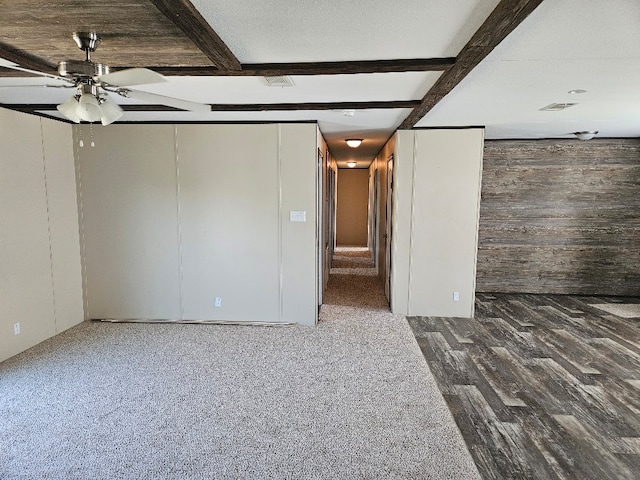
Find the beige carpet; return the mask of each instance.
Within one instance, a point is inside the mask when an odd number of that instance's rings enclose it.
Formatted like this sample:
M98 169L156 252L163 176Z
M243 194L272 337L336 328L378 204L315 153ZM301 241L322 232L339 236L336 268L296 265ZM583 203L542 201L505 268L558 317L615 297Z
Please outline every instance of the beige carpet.
M84 323L0 364L0 479L34 479L479 479L478 472L405 319L389 313L378 281L373 275L333 274L317 327L284 328L206 325Z
M640 304L623 304L609 303L607 304L590 304L589 306L599 309L611 314L624 318L640 318Z

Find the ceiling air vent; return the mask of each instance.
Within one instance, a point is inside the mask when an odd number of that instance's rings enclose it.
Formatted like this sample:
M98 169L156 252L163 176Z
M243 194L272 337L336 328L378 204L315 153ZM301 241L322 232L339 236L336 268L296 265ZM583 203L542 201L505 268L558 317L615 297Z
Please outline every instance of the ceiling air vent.
M540 109L540 111L560 111L575 105L578 103L552 103Z
M294 86L293 80L288 76L265 76L264 78L267 86L274 87L290 87Z

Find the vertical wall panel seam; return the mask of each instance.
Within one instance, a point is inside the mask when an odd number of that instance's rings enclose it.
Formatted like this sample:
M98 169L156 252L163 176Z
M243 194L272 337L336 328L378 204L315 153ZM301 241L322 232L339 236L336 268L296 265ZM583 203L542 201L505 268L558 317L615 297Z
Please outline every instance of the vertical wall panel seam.
M180 171L179 151L178 132L178 125L174 124L174 159L176 186L176 204L177 226L178 243L179 293L179 303L180 317L183 321L185 318L183 292L183 243L182 228L181 205L181 194Z
M407 315L411 315L412 269L414 234L414 222L416 199L415 201L416 190L415 186L416 182L416 176L418 148L418 137L417 132L413 131L413 156L412 163L411 198L411 202L410 209L411 207L409 230L410 228L409 237L409 252L408 275L407 298Z
M49 250L49 256L51 279L52 303L54 326L55 333L58 333L57 318L56 295L53 259L53 251L51 229L51 220L49 198L49 194L47 174L46 161L45 146L43 125L42 123L43 119L39 118L41 141L42 164L43 172L43 178L45 198L45 204L47 220L47 227Z
M282 173L282 124L278 124L277 129L277 167L278 189L278 272L279 277L278 281L279 309L278 317L280 321L283 321L283 308L284 304L283 291L283 222L282 218L284 213L283 210Z

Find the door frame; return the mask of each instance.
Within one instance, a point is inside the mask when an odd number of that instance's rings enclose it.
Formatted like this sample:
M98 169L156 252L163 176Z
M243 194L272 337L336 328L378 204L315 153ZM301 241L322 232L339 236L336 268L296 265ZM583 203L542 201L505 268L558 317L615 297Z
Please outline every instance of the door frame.
M392 262L391 247L393 239L392 233L393 229L393 191L394 157L392 153L387 159L386 166L386 199L385 222L385 232L384 236L385 242L385 277L384 281L385 295L391 308L392 307L391 288L391 278Z

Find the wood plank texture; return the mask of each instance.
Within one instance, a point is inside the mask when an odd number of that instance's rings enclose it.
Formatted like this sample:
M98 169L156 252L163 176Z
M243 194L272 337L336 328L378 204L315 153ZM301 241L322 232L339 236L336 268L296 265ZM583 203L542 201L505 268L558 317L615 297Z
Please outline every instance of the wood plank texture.
M61 61L72 59L81 60L85 57L73 41L72 34L79 31L96 31L103 39L93 56L94 60L111 66L144 67L151 65L178 66L213 66L212 61L170 20L148 0L13 0L0 3L0 38L7 44L20 51L26 52L48 64L56 65Z
M542 0L501 0L501 1L457 56L455 65L440 76L423 98L420 106L413 110L399 127L402 129L411 129L443 98L452 90L510 33L538 7Z
M477 270L477 291L570 294L639 295L640 289L640 139L603 139L583 142L577 140L485 141Z
M58 74L57 65L45 61L24 51L21 51L10 45L0 41L0 58L5 59L17 64L23 68L56 75ZM18 72L14 70L6 69L2 70L6 72L11 72L16 75L25 76L25 72Z
M184 32L184 34L194 42L198 47L218 68L232 71L241 69L240 61L237 58L193 5L187 0L150 0L162 13Z
M435 377L483 478L490 479L519 478L554 479L637 479L640 466L640 330L639 318L627 319L608 314L590 306L595 303L640 303L640 297L597 297L506 294L477 294L475 319L416 317L408 319L417 341Z

